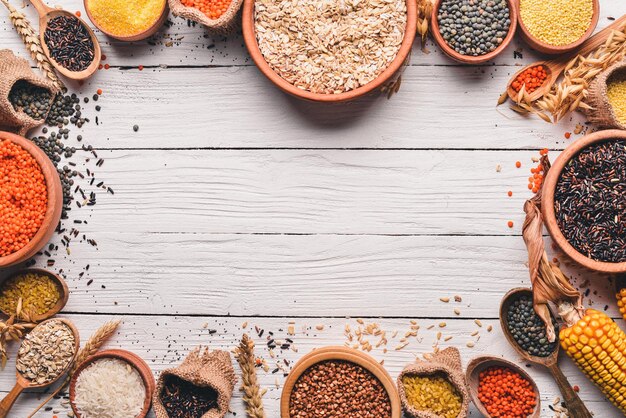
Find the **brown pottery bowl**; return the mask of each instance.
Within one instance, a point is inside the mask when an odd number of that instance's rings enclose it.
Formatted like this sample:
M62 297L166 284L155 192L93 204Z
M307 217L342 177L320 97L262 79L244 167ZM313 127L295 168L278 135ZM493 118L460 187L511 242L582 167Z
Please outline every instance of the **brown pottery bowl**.
M530 33L528 29L524 24L520 11L520 2L516 1L516 10L519 16L519 27L521 32L521 36L528 45L541 53L553 55L566 53L576 49L592 35L598 23L600 10L599 0L593 0L593 13L591 22L589 27L582 37L572 43L567 45L557 46L551 45L540 40Z
M478 56L462 55L449 46L440 33L438 21L438 13L441 6L442 0L435 0L433 6L431 19L432 31L431 29L432 36L442 51L451 58L459 62L467 64L481 64L494 58L504 51L513 39L517 26L517 8L514 0L507 0L510 16L510 25L509 30L501 45L492 52Z
M547 175L543 185L541 210L544 222L548 231L552 238L556 243L568 256L579 264L589 269L604 273L617 274L621 274L626 273L626 262L617 263L598 261L590 258L584 255L577 250L570 244L561 231L557 223L554 205L556 185L561 175L562 170L569 162L574 157L582 150L591 145L614 139L626 140L626 132L621 130L605 130L590 134L574 142L563 151L554 162Z
M341 346L333 346L314 350L300 359L289 374L283 388L280 405L281 411L281 418L290 418L289 410L291 395L295 384L303 373L307 371L310 367L318 363L331 360L349 362L362 367L367 370L379 380L384 387L389 397L391 404L391 418L401 418L402 414L401 402L394 382L383 366L370 356L357 350Z
M540 397L540 393L536 384L532 378L521 368L515 364L506 360L491 356L483 356L474 359L468 364L466 374L466 381L468 382L470 395L473 402L482 415L488 418L493 417L487 411L478 397L479 376L482 371L492 366L508 368L518 373L524 378L529 381L536 396L536 404L532 414L527 418L539 418L541 412Z
M242 27L245 44L253 60L262 73L279 88L285 92L301 99L319 102L343 102L355 99L373 91L382 86L395 74L400 70L410 53L416 33L417 17L417 5L416 0L406 0L407 10L407 22L404 37L400 48L395 58L385 70L375 79L363 86L349 91L337 94L325 94L315 93L301 89L286 81L271 68L265 59L258 46L254 22L254 13L255 0L245 0L243 7Z
M61 216L63 200L61 183L57 170L53 164L43 151L38 148L34 143L27 139L17 135L0 131L0 141L7 139L20 146L32 155L41 168L46 182L48 204L44 219L40 228L28 244L16 252L0 258L0 269L21 263L31 258L49 242L59 222Z
M150 411L152 399L156 386L154 375L145 361L135 354L126 350L114 349L99 352L88 358L78 366L70 381L70 404L76 418L81 418L80 414L77 410L75 403L76 391L76 381L81 372L95 361L106 358L113 359L117 359L126 362L138 371L143 381L146 391L146 395L142 411L134 418L145 418Z
M30 273L34 273L40 275L44 275L50 278L56 285L59 291L60 297L58 302L46 313L32 316L35 322L40 322L51 318L62 310L67 303L69 296L69 292L68 287L64 279L59 275L47 270L39 268L28 268L26 269L22 269L12 274L4 280L4 283L17 276ZM14 314L14 312L7 312L3 310L1 312L8 316ZM0 285L0 290L2 290L2 285Z
M115 35L105 30L92 15L89 5L89 0L83 0L84 7L89 18L95 27L107 36L124 42L130 42L143 40L153 35L165 22L169 14L169 8L168 1L165 1L159 17L148 29L133 35L125 36Z

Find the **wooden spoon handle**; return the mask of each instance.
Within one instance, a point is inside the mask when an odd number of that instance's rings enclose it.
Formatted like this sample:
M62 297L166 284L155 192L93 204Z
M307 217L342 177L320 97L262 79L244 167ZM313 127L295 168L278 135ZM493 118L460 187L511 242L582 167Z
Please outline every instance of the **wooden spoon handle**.
M591 418L593 417L578 395L574 390L563 373L562 372L556 363L548 367L559 387L564 399L567 409L568 409L570 418Z
M55 9L48 7L48 6L44 4L42 0L30 0L31 3L37 11L39 15L40 18L44 17L46 14Z
M26 387L24 383L20 378L18 380L13 388L0 403L0 418L5 418L8 416L9 412L17 399L22 392Z

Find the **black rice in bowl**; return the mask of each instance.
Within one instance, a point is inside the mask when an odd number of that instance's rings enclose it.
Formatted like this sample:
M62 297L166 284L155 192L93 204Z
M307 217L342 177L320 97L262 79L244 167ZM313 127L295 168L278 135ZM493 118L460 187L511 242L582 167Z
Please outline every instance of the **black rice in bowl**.
M564 236L578 252L596 261L617 263L626 262L626 141L614 139L591 145L580 152L569 161L564 168L557 183L555 193L555 212L558 225Z

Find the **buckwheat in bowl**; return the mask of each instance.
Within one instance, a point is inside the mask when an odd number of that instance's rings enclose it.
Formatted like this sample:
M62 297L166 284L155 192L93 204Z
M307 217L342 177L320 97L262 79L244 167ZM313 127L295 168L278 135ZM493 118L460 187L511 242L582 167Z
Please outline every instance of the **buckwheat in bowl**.
M253 59L261 71L282 90L297 97L320 102L339 102L353 99L379 88L400 70L409 55L416 31L417 8L415 0L245 0L243 14L243 26L244 40Z

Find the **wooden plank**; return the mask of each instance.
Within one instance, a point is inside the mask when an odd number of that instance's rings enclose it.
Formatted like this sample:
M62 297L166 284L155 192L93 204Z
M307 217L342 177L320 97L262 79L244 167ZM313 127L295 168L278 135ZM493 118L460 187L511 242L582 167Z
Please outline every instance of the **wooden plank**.
M269 372L258 369L261 385L269 390L264 399L269 417L277 417L279 412L279 398L284 378L281 373L271 374L272 370L285 359L292 365L305 353L323 346L341 344L345 341L344 328L348 322L354 330L358 325L355 320L335 319L301 318L294 319L296 335L288 336L286 332L290 318L236 318L170 317L155 316L147 317L125 318L119 333L106 347L119 347L131 350L146 359L155 373L178 364L190 350L202 344L213 349L232 350L243 332L254 332L254 325L265 330L263 337L255 337L258 355L267 360ZM488 354L500 355L524 365L506 342L497 323L485 322L483 328L478 328L472 321L454 320L447 321L447 326L442 329L437 326L429 331L426 327L438 324L432 321L418 321L421 326L418 338L411 338L409 345L400 351L393 350L399 340L410 327L410 318L400 318L376 321L390 334L395 330L399 331L397 338L390 338L387 354L383 353L383 346L369 353L379 360L384 360L384 365L394 379L403 367L425 352L431 352L436 341L436 333L441 330L443 337L453 336L449 342L441 342L440 349L452 344L460 347L465 366L472 357ZM605 418L617 416L618 411L604 400L597 389L577 370L569 359L563 358L561 364L564 372L572 383L581 386L580 394L597 417ZM559 394L555 385L544 369L535 366L527 369L539 386L543 404L543 416L554 416L547 407ZM84 340L102 323L110 318L106 316L72 315ZM277 357L272 360L265 343L269 331L273 331L276 339L292 338L299 352L275 350ZM38 394L23 394L16 406L13 416L26 416L37 403ZM245 416L240 391L235 391L231 407L236 416ZM5 389L12 385L14 376L8 372L0 374L0 385ZM478 339L469 335L478 329L480 338L473 349L465 347L466 342ZM58 400L49 406L63 410ZM492 333L485 330L488 325L494 326ZM248 322L248 329L242 330L243 322ZM322 331L316 329L316 325L325 325ZM214 335L208 335L211 328L217 331ZM14 364L10 363L6 369L11 370ZM39 416L49 416L48 412ZM370 342L378 341L371 337Z
M135 43L126 43L113 40L96 31L98 37L102 45L102 49L107 58L105 62L113 66L129 67L166 65L171 66L225 66L240 65L249 66L253 65L248 55L239 32L228 37L210 36L202 26L191 26L184 20L170 16L173 26L162 28L155 37L149 40ZM458 65L445 56L430 42L428 48L433 52L425 55L419 51L419 45L416 41L411 65ZM497 65L514 65L522 62L514 57L513 50L522 50L526 60L534 60L537 56L517 37L510 47L493 62ZM4 29L0 33L0 45L24 53L24 48L18 36L11 28L5 12L0 17ZM625 12L620 0L603 0L598 29L612 23L606 18L610 16L619 17ZM80 10L86 17L82 0L63 0L60 5L70 11ZM21 0L15 0L11 2L27 15L35 25L37 21L34 9L30 6L23 8Z
M519 149L562 149L579 135L565 141L564 133L573 131L582 117L576 114L555 126L534 118L523 117L510 110L507 105L496 107L496 101L516 67L410 67L405 71L401 91L389 100L375 95L352 103L332 105L306 102L291 98L280 92L253 67L233 67L229 68L185 68L136 71L112 70L97 75L78 90L90 97L99 87L105 92L97 104L102 107L102 112L95 112L93 101L86 105L85 115L93 120L81 130L72 129L72 138L81 133L86 141L99 148L356 148L388 149L392 148ZM136 123L140 130L135 133L132 128ZM99 122L98 127L94 122L97 115Z
M524 214L522 210L524 201L531 196L526 184L533 158L539 152L521 151L495 151L417 150L413 151L323 150L278 150L260 151L238 150L116 150L98 153L105 161L103 166L95 168L98 180L115 189L114 197L100 190L96 209L89 216L89 225L80 226L82 232L94 232L112 229L129 232L164 232L337 234L500 235L520 234ZM78 209L75 214L80 220L86 217ZM515 222L515 228L507 228L509 219ZM524 164L520 170L514 166L517 160ZM85 190L93 190L82 180ZM512 198L507 196L509 189L514 193ZM501 164L501 173L495 169Z
M300 235L158 234L117 232L113 229L109 232L88 233L99 241L97 249L85 244L71 244L71 257L53 256L57 261L52 269L66 273L71 295L66 310L70 312L133 314L304 316L336 317L351 316L389 317L400 316L455 318L454 308L460 308L460 318L497 318L500 300L510 288L530 285L526 264L527 254L520 236L483 237ZM610 283L601 275L578 274L577 283L591 281L599 294L590 293L585 303L601 310L608 304L610 316L619 317ZM462 295L463 303L442 303L439 298ZM48 257L39 257L39 264L45 267ZM88 263L90 267L85 275L78 277ZM578 271L565 266L566 272Z

